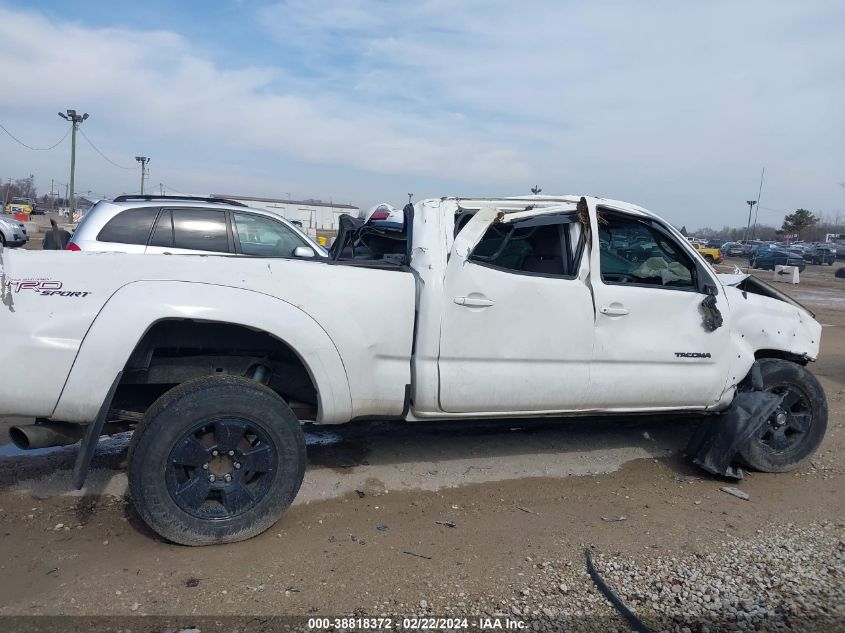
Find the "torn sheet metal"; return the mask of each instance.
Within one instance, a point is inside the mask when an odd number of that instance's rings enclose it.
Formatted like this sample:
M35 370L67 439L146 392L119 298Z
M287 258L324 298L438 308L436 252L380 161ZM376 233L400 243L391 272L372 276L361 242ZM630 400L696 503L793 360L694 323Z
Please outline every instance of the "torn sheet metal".
M700 303L700 310L702 313L702 325L707 332L714 331L723 325L723 318L721 313L718 308L716 296L709 295Z
M500 207L495 207L503 213L501 217L498 221L502 223L511 223L526 219L544 215L566 213L574 213L576 210L575 205L569 204L563 204L561 205L556 205L540 208L530 208L514 211Z
M705 470L716 475L738 479L742 479L744 475L742 469L735 465L736 457L746 445L760 434L762 428L781 403L783 396L759 390L751 390L738 393L729 408L715 419L703 422L693 435L685 449L686 454L693 458L693 462Z
M722 284L726 286L736 286L749 277L749 274L735 271L734 273L717 273L717 277Z

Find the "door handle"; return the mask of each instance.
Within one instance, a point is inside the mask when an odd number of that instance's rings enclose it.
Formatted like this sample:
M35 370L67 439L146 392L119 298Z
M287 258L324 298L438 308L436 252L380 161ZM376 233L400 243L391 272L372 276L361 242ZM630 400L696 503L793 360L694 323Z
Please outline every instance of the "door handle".
M601 307L600 312L603 314L610 316L623 316L629 314L629 312L626 308L622 307L612 306Z
M488 307L494 305L494 301L485 298L471 297L454 297L454 304L472 307Z

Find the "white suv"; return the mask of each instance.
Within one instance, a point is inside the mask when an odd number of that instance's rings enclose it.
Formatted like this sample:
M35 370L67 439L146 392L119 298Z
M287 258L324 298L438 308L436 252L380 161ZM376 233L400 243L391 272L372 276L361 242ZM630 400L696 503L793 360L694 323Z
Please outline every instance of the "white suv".
M111 251L146 254L193 254L216 253L253 256L278 257L325 257L326 251L293 225L279 215L251 208L234 201L218 198L125 195L97 202L83 218L65 249L75 251Z
M29 240L25 225L21 222L17 220L12 216L7 214L0 214L0 241L5 246L16 246L25 244Z

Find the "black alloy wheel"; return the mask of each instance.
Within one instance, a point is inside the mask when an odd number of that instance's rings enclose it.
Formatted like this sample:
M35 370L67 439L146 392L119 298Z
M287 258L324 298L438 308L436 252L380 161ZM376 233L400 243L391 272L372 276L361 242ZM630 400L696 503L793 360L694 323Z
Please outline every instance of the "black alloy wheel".
M174 446L167 464L165 475L168 492L179 507L193 516L204 519L223 519L237 516L253 507L267 492L272 483L272 473L277 467L277 451L268 435L248 420L234 417L220 417L198 423L184 433Z

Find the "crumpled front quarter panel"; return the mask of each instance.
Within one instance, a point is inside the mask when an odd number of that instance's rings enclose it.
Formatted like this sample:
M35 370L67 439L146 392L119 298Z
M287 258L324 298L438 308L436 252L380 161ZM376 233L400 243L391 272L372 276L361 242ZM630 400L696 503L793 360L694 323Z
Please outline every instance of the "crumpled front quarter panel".
M729 379L732 386L742 380L747 374L755 359L755 354L763 350L772 350L812 360L816 359L819 353L822 328L821 324L804 310L779 300L751 293L746 293L734 287L725 286L724 290L730 303L730 314L729 325L735 347L738 351Z

